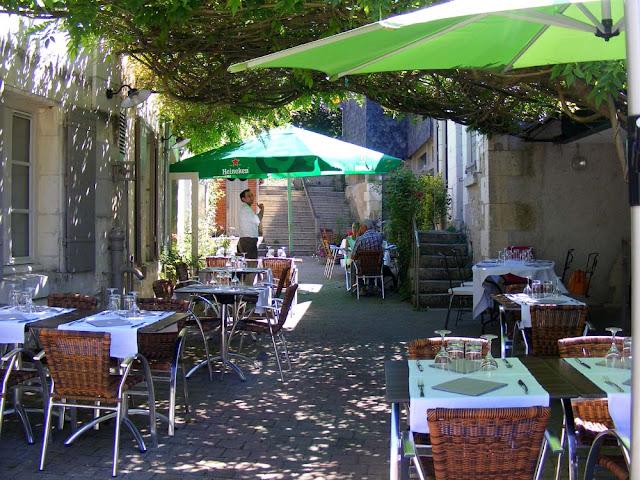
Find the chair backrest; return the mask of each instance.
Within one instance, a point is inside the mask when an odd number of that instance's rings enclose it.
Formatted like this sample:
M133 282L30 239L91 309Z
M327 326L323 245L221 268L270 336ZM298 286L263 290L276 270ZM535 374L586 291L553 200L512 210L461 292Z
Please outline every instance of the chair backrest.
M456 286L460 286L460 283L454 284L453 274L452 270L453 266L452 259L446 253L440 252L441 260L441 264L445 271L447 278L449 282L449 288L453 288Z
M442 337L431 337L433 338L418 339L407 342L409 359L415 360L420 359L434 359L440 349L442 341ZM482 347L482 355L485 356L488 350L488 340L482 338L462 337L445 337L445 346L452 341L461 341L464 345L469 341L476 341L481 343Z
M175 267L176 269L176 273L179 281L186 281L190 279L189 270L189 268L187 264L183 262L178 262Z
M109 375L111 338L109 333L97 332L84 332L53 329L40 329L39 338L46 356L48 368L54 383L56 397L87 397L91 398L100 397L113 400L114 388L111 384Z
M279 281L283 274L285 267L289 266L289 270L287 274L285 274L285 287L289 287L291 278L293 263L292 265L293 260L286 258L263 258L263 267L271 269L274 280L278 280Z
M455 263L455 267L457 267L460 279L463 281L468 280L472 280L473 276L472 272L471 267L465 259L462 252L456 248L452 248L452 256Z
M508 284L504 286L504 292L505 294L509 294L522 293L526 287L526 283L523 284L517 283L513 284Z
M612 341L612 336L579 336L577 337L563 338L558 340L558 348L560 357L604 357L611 346ZM623 338L616 336L616 345L621 353L623 346Z
M174 286L172 281L168 279L158 279L153 282L152 287L154 294L157 298L171 299L173 295Z
M281 294L283 289L285 288L285 284L290 277L289 272L292 266L288 265L287 265L281 273L277 286L275 293L275 298L279 298Z
M586 284L585 297L589 297L589 289L591 282L593 276L597 265L597 259L600 254L596 252L592 252L588 254L587 262L585 270Z
M321 249L327 258L331 255L330 243L328 239L323 238L322 240L321 238Z
M559 356L558 345L558 340L567 337L576 337L582 335L586 319L588 308L586 305L553 305L549 306L531 305L531 339L529 349L529 354L535 356Z
M542 407L523 408L469 409L440 409L428 410L427 416L431 439L435 475L438 480L469 478L508 478L512 480L530 480L534 475L547 424L550 416L550 409Z
M141 310L158 311L166 311L187 312L188 310L189 302L185 300L181 300L160 298L142 297L137 297L136 302Z
M296 292L298 287L298 283L294 283L287 287L283 301L280 311L277 324L274 328L274 333L280 330L283 326L288 316Z
M562 276L561 279L564 285L565 281L565 278L566 272L570 270L571 265L574 259L573 251L576 249L572 248L567 251L567 253L565 259Z
M206 266L209 267L225 267L230 259L230 257L218 257L208 256L210 257L206 257Z
M373 250L369 251L358 251L356 262L358 275L371 275L373 276L382 274L383 258L383 252L380 250Z
M52 307L73 308L90 311L95 311L97 308L97 298L85 295L68 293L61 294L49 294L47 300L47 305Z

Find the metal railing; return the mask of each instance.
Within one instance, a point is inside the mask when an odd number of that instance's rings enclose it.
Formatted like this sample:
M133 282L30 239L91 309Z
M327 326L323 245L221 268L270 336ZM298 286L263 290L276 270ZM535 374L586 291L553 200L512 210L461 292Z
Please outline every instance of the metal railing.
M414 298L414 308L415 306L418 310L420 306L420 301L419 297L420 293L420 243L419 234L415 218L412 219L413 241L413 247L412 252L414 272L413 282Z
M320 244L320 231L318 215L317 214L311 198L308 191L308 186L309 186L307 178L302 177L303 184L304 188L305 196L311 210L314 221L316 238L316 251Z

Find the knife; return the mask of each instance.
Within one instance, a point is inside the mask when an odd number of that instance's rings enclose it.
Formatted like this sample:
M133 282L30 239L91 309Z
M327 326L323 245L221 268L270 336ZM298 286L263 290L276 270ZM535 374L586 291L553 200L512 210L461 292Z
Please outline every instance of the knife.
M576 358L576 362L585 367L590 369L591 367L580 359L581 358Z
M507 368L512 368L512 366L506 358L504 358L502 359L504 363Z
M417 360L416 363L416 365L419 371L423 371L423 367L420 361L421 360Z
M527 393L528 395L528 388L526 384L520 379L519 379L517 383L524 389L526 395Z

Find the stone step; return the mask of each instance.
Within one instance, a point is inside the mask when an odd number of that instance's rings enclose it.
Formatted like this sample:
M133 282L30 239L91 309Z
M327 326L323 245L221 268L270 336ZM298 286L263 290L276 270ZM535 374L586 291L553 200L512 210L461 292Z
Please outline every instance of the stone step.
M428 294L420 294L418 297L420 307L443 308L448 308L449 300L448 294L436 294L430 293Z
M450 244L444 243L420 243L420 251L421 255L431 255L438 256L442 253L449 255L452 253L452 249L455 248L465 256L467 255L467 249L466 244L460 243L454 243Z
M454 233L446 231L428 230L430 231L419 231L419 237L420 243L453 244L466 244L466 236L461 233Z

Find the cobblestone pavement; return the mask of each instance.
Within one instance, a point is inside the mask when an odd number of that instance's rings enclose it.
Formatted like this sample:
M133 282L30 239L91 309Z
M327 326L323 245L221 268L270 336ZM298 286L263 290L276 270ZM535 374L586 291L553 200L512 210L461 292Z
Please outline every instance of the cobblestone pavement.
M255 343L249 342L243 353L264 360L259 370L242 363L248 378L244 383L233 373L227 373L223 380L217 374L211 383L205 369L198 371L188 382L192 413L188 420L180 409L175 437L167 437L165 424L160 424L160 445L140 454L129 431L122 430L119 477L131 479L219 479L388 480L389 408L384 399L384 360L405 358L407 340L429 336L443 324L446 310L416 311L391 292L384 301L379 297L364 297L359 301L345 291L342 270L336 267L332 280L323 278L323 267L309 256L300 265L298 305L287 335L294 367L293 372L285 372L286 383L280 382L270 342L264 338ZM21 478L58 479L63 477L110 478L113 430L109 422L98 431L90 431L69 447L63 446L63 432L54 433L44 472L38 472L43 416L35 413L31 415L37 440L35 445L26 445L19 423L14 416L7 416L0 441L0 471L3 479ZM479 335L479 325L467 315L454 330L459 335ZM202 356L194 341L188 349L189 365ZM157 393L161 408L166 407L166 391L162 386ZM148 440L142 417L133 419Z

